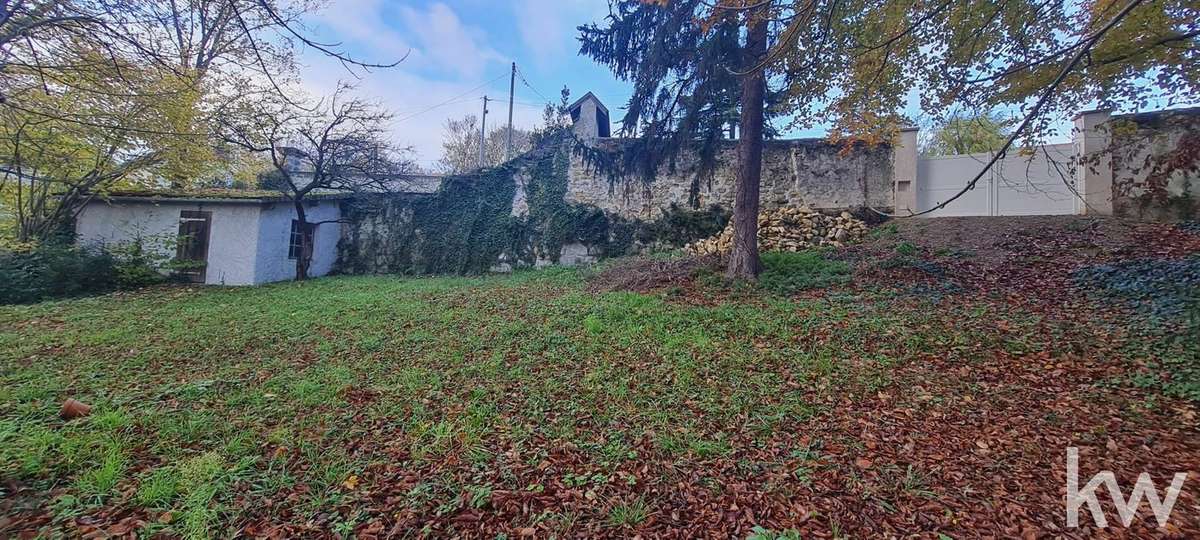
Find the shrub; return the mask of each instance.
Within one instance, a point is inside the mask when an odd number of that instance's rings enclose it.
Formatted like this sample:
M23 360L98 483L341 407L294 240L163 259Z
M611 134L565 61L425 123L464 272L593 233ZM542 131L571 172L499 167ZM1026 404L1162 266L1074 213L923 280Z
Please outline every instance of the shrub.
M918 252L918 248L913 244L909 242L900 242L895 249L898 254L905 256L910 256L914 255Z
M130 289L143 287L164 282L166 278L161 270L166 269L174 269L183 265L172 262L171 257L167 255L160 249L161 241L156 239L144 239L140 237L131 242L116 244L108 248L109 253L113 256L116 279L116 286L121 289Z
M764 268L759 278L759 286L770 292L786 295L790 295L802 290L847 283L850 279L850 268L846 262L827 259L819 249L799 252L768 252L761 255Z
M644 225L639 240L645 243L657 243L679 247L694 241L720 234L733 214L719 205L711 205L705 209L689 209L673 203L668 207L663 209L662 217L657 220Z
M0 304L29 303L49 298L66 297L115 289L117 280L114 259L110 254L100 249L78 248L64 245L48 244L21 251L9 250L0 250Z
M106 247L80 247L57 243L50 243L16 249L0 249L0 304L12 304L31 303L54 298L62 298L142 287L166 280L158 270L165 267L165 257L150 249L140 240Z

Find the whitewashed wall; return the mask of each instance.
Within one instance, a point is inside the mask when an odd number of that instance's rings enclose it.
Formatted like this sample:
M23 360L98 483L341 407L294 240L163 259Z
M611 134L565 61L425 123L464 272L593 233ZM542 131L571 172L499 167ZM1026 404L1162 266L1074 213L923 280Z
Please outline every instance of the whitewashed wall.
M165 255L174 256L174 241L178 234L180 212L186 210L207 211L212 213L206 276L206 284L245 285L254 284L255 256L256 246L252 239L258 235L259 209L255 204L190 203L169 201L153 202L122 201L114 202L99 201L88 204L76 221L77 240L82 245L127 243L139 238L157 240L158 247ZM162 243L161 239L169 239L169 245Z
M295 279L295 260L287 258L292 220L296 219L296 212L291 203L274 203L262 208L257 238L258 254L255 270L255 283L262 283ZM341 223L327 223L318 226L314 236L313 257L308 274L312 277L326 275L332 271L337 259L337 244L340 238ZM331 221L340 219L340 209L338 200L324 200L306 208L306 219L310 222Z

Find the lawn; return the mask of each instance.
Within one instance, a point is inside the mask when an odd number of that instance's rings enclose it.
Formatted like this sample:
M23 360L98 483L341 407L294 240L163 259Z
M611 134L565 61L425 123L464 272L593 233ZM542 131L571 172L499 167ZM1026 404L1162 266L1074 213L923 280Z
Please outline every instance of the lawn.
M1026 251L1039 240L948 248L966 242L913 227L882 229L857 250L772 262L771 287L726 286L702 268L677 282L636 292L597 286L596 271L551 269L480 278L339 277L253 288L163 288L77 300L0 308L0 534L156 534L193 538L243 536L690 537L804 537L1090 535L1089 529L1063 530L1066 446L1081 447L1083 481L1102 469L1114 470L1127 487L1145 470L1163 487L1174 471L1200 471L1200 439L1196 424L1196 343L1183 323L1080 292L1060 301L1075 266ZM1131 535L1183 534L1199 532L1196 485L1188 485L1167 529L1155 529L1147 511ZM1017 284L983 271L1007 263L1045 276ZM90 416L63 422L57 414L66 397L93 405ZM1134 247L1110 250L1099 241L1104 255L1072 250L1095 263L1138 256ZM1168 259L1196 253L1187 236L1171 236ZM1066 223L1046 238L1093 233Z

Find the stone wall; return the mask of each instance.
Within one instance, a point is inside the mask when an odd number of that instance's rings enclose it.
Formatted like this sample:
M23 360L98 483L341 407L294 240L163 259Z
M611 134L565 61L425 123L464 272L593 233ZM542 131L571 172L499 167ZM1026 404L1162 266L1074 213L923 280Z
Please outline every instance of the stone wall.
M681 245L720 232L733 205L736 154L732 141L720 151L711 183L701 182L698 209L689 206L689 194L696 172L695 155L683 155L672 170L665 168L649 185L620 181L610 184L609 176L585 165L574 139L564 138L530 151L498 167L444 178L436 193L368 196L345 202L339 270L355 274L396 273L410 274L475 273L549 264L583 264L600 258ZM869 206L892 210L892 151L888 146L844 148L817 140L769 141L764 152L762 203L764 208L791 206L833 211ZM611 139L591 139L601 150L618 151L622 141Z
M346 222L342 227L341 240L338 244L338 272L350 274L373 274L400 273L412 263L413 254L420 252L412 247L421 240L414 222L414 208L417 202L431 196L424 195L396 194L374 196L367 200L359 199L342 203L342 212Z
M801 207L806 206L815 210L844 210L868 206L887 211L894 209L892 148L886 145L874 147L857 146L846 151L843 147L820 139L768 141L764 149L761 194L761 205L767 209L788 206ZM571 203L592 205L627 219L655 219L673 203L686 207L693 181L697 176L696 156L683 155L679 158L674 169L663 166L652 183L644 185L638 180L610 182L610 176L590 166L579 156L572 158L566 200ZM700 181L699 208L715 204L730 209L733 205L737 164L735 143L731 141L718 153L716 167L710 182ZM615 139L599 140L598 149L618 153L624 142Z
M470 274L559 261L559 248L547 255L541 241L544 225L531 217L531 197L540 202L547 183L557 182L564 192L566 181L566 146L549 144L521 155L500 166L442 178L439 187L432 193L402 193L362 195L343 204L345 219L339 251L341 272L355 274Z
M1200 108L1114 116L1108 122L1106 128L1111 138L1112 202L1114 215L1139 219L1165 221L1200 219L1200 205L1195 201L1200 195Z

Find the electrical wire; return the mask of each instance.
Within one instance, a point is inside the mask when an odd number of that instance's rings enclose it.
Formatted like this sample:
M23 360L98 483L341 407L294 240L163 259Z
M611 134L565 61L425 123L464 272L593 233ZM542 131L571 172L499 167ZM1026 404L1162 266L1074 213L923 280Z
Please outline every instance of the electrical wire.
M421 115L438 108L449 105L477 99L474 97L463 99L467 95L472 93L502 79L505 75L501 75L493 79L485 82L469 90L438 104L428 107L412 114L406 115L401 118L395 120L391 123L396 124L401 123Z
M548 103L553 101L538 90L529 83L520 67L517 68L517 73L523 84L543 99Z

